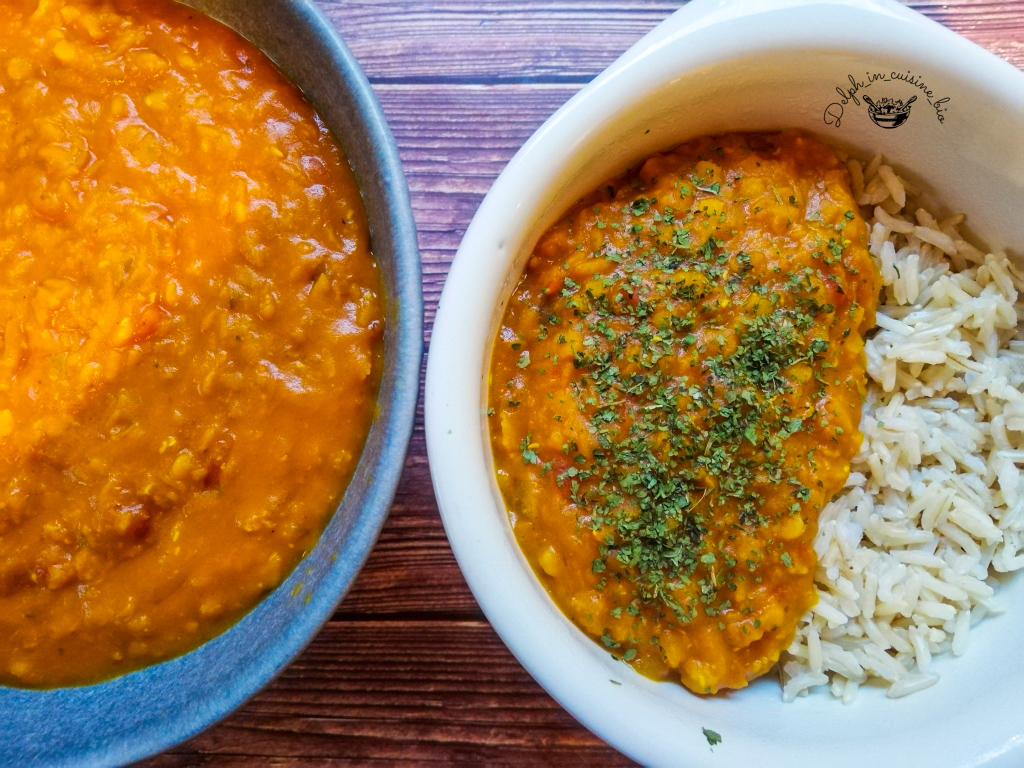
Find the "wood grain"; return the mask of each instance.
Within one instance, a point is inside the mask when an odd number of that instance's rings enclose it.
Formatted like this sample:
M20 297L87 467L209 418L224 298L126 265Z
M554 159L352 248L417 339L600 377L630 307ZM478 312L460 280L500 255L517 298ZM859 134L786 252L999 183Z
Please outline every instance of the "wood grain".
M489 85L504 82L585 84L634 42L681 5L677 2L608 1L586 2L506 2L502 0L479 2L351 2L342 1L321 3L328 17L334 22L376 86L385 83L467 83Z
M487 622L431 619L374 621L352 619L330 622L307 652L268 689L223 724L204 733L185 746L148 762L152 766L234 765L322 765L326 761L387 762L403 760L418 764L533 765L630 765L579 726L537 686L494 636Z
M390 518L369 561L336 614L303 655L278 680L231 717L186 744L145 763L149 766L274 766L282 768L336 765L627 765L631 763L581 727L533 682L486 623L463 579L445 537L432 492L426 456L421 406L405 470ZM320 3L364 68L380 100L398 144L407 173L422 253L428 335L444 279L464 230L491 183L518 148L552 112L680 4L658 0L407 0L331 0ZM1018 66L1024 68L1024 1L938 0L908 4Z
M504 83L481 88L467 85L379 85L375 87L399 147L409 183L418 230L423 265L427 339L446 273L465 229L485 193L512 156L548 116L572 96L579 87L557 84L542 86Z
M908 5L1003 58L1018 68L1024 69L1024 3L1013 0L958 0L952 3L940 2L913 2Z
M375 83L400 82L493 84L498 82L585 83L682 3L651 0L526 1L452 2L352 2L337 0L320 3ZM1005 58L1018 67L1024 67L1024 4L1013 0L908 1L908 5Z

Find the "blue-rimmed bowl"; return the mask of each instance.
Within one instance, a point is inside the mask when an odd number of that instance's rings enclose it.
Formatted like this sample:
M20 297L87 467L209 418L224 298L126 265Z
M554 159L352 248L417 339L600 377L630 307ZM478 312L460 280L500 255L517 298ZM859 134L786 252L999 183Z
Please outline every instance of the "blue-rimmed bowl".
M316 634L353 582L385 522L401 473L414 419L422 351L422 292L415 226L396 145L367 79L333 27L310 0L188 0L188 4L227 24L262 49L304 93L339 140L355 172L368 216L373 250L381 267L387 295L383 377L378 401L379 416L371 428L360 462L338 509L316 547L287 580L235 626L189 654L101 684L43 691L0 688L0 766L85 766L122 764L147 757L193 736L234 710L279 674Z

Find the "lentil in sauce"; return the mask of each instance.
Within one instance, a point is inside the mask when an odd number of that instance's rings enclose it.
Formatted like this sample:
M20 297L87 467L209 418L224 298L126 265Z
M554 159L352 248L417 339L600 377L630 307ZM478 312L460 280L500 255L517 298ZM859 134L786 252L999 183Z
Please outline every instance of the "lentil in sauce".
M223 26L185 7L162 0L10 0L0 10L0 380L0 683L40 687L94 682L188 651L229 626L283 579L315 544L354 470L372 420L380 375L383 294L358 187L338 144L307 102L259 51Z
M652 679L675 677L698 694L741 687L770 669L793 640L797 622L814 604L815 537L819 510L843 487L862 439L858 429L865 390L864 333L873 326L880 281L867 250L868 229L853 198L846 170L831 148L798 133L707 136L653 157L580 201L540 238L507 307L493 351L488 412L497 477L519 544L542 582L565 615L613 654Z

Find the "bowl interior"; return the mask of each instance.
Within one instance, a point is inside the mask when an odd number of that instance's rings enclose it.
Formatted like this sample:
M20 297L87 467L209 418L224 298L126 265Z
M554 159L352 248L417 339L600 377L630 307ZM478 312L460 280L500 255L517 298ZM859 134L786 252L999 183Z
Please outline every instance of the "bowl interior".
M331 614L366 559L387 516L403 466L414 417L422 349L422 301L419 256L408 193L394 141L366 78L331 26L310 1L270 0L256 4L223 0L191 0L187 3L226 23L263 50L309 98L341 144L357 176L367 211L374 253L381 267L387 299L383 370L377 417L370 431L360 463L338 509L313 552L301 562L288 579L231 629L187 655L98 685L42 691L0 688L0 706L9 716L0 745L0 765L105 765L132 762L184 741L232 711L274 677L301 651Z
M886 699L883 690L866 690L848 707L820 693L784 706L777 680L762 680L735 694L699 699L677 685L652 683L616 661L582 634L555 607L518 548L494 479L485 414L490 351L504 308L529 253L540 234L580 196L650 154L696 136L729 131L799 128L867 159L879 152L931 193L947 211L965 212L974 234L990 245L1024 256L1024 221L1014 209L1024 197L1024 80L1020 72L942 28L892 3L750 3L751 15L725 13L725 5L697 0L634 48L554 116L532 138L497 181L468 230L446 284L433 334L427 381L427 434L433 477L446 528L468 583L503 640L544 687L599 736L644 764L699 764L709 759L702 726L723 734L713 758L729 764L769 753L798 765L825 760L836 766L891 763L894 753L913 766L1018 765L1022 759L1019 720L1011 703L1024 678L1011 663L1024 636L1024 628L1009 615L988 620L973 632L966 658L938 661L939 684L906 700ZM915 100L903 124L890 128L872 122L864 97ZM1024 582L1016 578L999 595L1004 605L1024 604Z

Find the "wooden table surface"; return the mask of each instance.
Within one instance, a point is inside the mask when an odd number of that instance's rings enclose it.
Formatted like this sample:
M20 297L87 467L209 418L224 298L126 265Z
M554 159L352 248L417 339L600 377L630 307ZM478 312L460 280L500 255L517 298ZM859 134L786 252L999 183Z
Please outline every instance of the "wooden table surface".
M315 766L351 764L430 764L615 766L632 764L583 728L539 687L510 654L484 618L462 578L447 541L432 492L426 455L421 404L405 470L389 519L377 545L351 592L313 643L280 678L231 717L187 743L145 763L149 766ZM380 100L401 151L418 226L423 265L427 339L444 278L465 229L490 184L519 147L552 112L682 3L659 0L338 0L320 3L363 67ZM909 5L1024 69L1024 0L914 0Z

